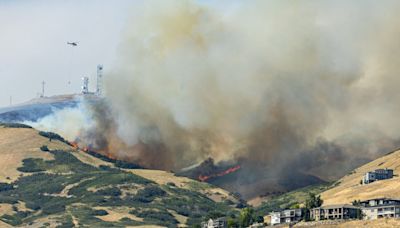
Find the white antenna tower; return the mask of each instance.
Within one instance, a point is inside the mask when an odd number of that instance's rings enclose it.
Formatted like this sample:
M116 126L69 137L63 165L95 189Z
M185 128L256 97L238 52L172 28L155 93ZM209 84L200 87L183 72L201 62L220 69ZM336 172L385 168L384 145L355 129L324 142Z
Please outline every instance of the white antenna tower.
M42 99L45 95L45 81L42 81L42 92L40 96Z
M97 83L96 94L99 96L103 95L102 94L102 85L103 69L103 65L98 65L97 68Z
M83 82L82 91L81 90L82 94L88 94L89 92L89 79L88 77L84 77L82 78Z

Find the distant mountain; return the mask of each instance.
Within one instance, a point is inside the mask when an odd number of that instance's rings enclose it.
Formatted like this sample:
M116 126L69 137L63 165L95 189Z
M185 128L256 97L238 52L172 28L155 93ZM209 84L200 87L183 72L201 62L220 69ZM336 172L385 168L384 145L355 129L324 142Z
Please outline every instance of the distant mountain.
M79 102L81 95L61 95L63 96L58 96L38 98L32 100L24 103L12 106L0 108L0 121L5 122L14 122L35 121L45 116L52 114L55 110L62 109L70 107L76 107Z

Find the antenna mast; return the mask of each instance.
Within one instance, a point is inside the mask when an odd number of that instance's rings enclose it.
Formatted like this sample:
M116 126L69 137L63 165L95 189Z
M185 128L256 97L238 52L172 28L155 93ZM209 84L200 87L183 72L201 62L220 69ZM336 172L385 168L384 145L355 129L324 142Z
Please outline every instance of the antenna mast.
M98 65L97 68L97 83L96 94L99 96L103 95L102 94L102 85L103 69L103 65Z
M88 94L89 92L89 78L87 77L83 77L82 80L83 82L82 89L81 93L82 91L82 94Z

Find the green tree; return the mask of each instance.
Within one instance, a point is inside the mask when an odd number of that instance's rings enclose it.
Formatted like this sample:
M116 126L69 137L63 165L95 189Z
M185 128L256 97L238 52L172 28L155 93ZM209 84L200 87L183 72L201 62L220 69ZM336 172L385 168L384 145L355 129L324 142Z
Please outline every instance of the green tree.
M323 200L321 199L320 195L317 196L313 193L309 193L309 195L306 201L306 205L305 205L307 209L311 209L314 208L319 207L323 204Z
M239 227L238 222L233 218L229 218L227 221L227 227L230 228L235 228Z
M239 217L239 221L240 227L246 227L250 226L253 222L253 216L254 210L251 208L245 208L241 210Z
M305 207L304 220L307 221L311 220L310 219L310 211L312 208L316 208L321 206L323 203L323 201L319 195L317 196L313 193L309 193L307 200L306 198Z
M353 206L360 206L361 202L360 200L354 200L352 203Z

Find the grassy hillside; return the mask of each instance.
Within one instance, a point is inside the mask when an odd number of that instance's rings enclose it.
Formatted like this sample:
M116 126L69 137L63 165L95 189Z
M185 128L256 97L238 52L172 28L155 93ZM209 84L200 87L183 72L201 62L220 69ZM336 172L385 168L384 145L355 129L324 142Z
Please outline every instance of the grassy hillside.
M305 202L310 193L319 194L333 186L329 183L324 184L314 185L288 192L278 196L269 197L261 200L264 201L255 209L259 214L264 215L270 212L275 211L280 211L284 209L294 208L302 206Z
M322 193L322 197L324 201L324 204L331 204L350 203L355 200L364 200L379 197L387 197L400 198L400 181L399 177L400 171L400 150L397 150L362 166L358 168L339 180L337 186ZM368 171L372 171L380 168L387 168L394 169L395 177L392 179L379 181L366 185L361 185L360 181L363 175Z
M0 219L2 223L14 226L51 227L89 226L94 227L118 227L152 225L158 225L170 227L197 225L206 217L216 212L222 212L227 215L236 214L235 204L236 200L225 191L206 184L197 182L184 177L176 177L171 173L161 171L149 170L123 169L115 167L113 163L106 162L74 149L68 145L58 140L51 140L38 134L36 130L29 128L12 128L16 126L0 126L0 155L5 158L0 160Z

